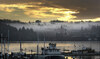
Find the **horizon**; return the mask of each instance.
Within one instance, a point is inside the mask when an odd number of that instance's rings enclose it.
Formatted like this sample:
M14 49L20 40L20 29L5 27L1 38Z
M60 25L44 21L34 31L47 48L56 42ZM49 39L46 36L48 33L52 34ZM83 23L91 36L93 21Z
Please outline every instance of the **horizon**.
M70 23L79 23L84 22L82 23L89 22L95 22L93 23L97 22L100 22L100 21L94 21L88 20L89 21L85 20L72 21L67 21L55 20L51 20L47 22L39 20L30 21L26 22L18 20L13 19L15 20L9 19L0 19L1 22L6 21L8 21L5 23L9 22L7 23L11 22L15 22L28 23L47 23L51 22L60 23L65 23L63 22Z

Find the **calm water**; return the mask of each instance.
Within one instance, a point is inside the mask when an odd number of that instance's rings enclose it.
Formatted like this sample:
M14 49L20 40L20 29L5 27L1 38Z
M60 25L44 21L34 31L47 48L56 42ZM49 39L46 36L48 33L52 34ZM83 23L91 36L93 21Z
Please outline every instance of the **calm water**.
M71 50L75 50L82 49L82 47L92 47L90 48L97 50L95 51L100 51L100 41L90 41L92 42L88 41L47 41L45 44L45 46L49 46L47 45L51 42L52 42L57 44L57 48L61 49L62 52L63 49L67 49L71 51ZM32 42L33 41L29 42L23 42L22 45L23 51L27 53L31 53L30 49L31 50L33 50L33 53L36 53L37 48L36 50L37 44L37 42L36 41ZM20 51L20 43L18 42L14 43L10 43L10 44L9 48L10 52L16 52ZM79 59L100 59L100 56L90 56L86 57L88 56L82 57L78 57L78 56L74 58ZM39 44L39 51L41 54L41 47L43 47L44 45L42 40ZM73 59L70 55L68 58L69 59ZM7 48L7 43L6 45L6 50ZM0 49L1 49L1 45L0 44ZM4 47L3 46L3 48L4 48ZM1 50L0 50L0 51L1 51Z

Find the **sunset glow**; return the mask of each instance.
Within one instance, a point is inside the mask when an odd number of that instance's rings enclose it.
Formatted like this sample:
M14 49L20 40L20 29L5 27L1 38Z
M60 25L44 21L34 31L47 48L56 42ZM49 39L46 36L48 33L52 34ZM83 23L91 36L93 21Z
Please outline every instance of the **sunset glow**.
M87 14L88 13L84 13L88 10L86 7L78 7L68 8L70 7L66 8L68 7L65 8L65 5L56 4L57 1L49 1L44 0L42 1L43 0L35 1L36 0L32 1L31 0L26 2L29 2L27 3L23 1L19 1L15 0L16 1L9 2L10 0L7 0L8 2L4 1L1 1L0 6L0 18L3 19L12 19L10 20L14 19L21 20L19 21L25 22L34 21L38 19L44 22L48 22L52 20L68 21L69 22L76 22L85 21L83 22L87 21L91 21L96 22L94 21L100 21L99 18L100 20L100 18L98 15L97 17L94 15L92 18L92 16L89 18ZM83 15L84 14L85 14L87 15L84 15L80 17L78 16L80 16L83 11ZM94 14L92 11L91 13L90 11L90 16L91 14L92 13ZM56 3L54 4L53 2L54 2ZM60 2L59 0L58 2ZM73 4L72 6L74 6ZM80 11L81 9L82 11Z

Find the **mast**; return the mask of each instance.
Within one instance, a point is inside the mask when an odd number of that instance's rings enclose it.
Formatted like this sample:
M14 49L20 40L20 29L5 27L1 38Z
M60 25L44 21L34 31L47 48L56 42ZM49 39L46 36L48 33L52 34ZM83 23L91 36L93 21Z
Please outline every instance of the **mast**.
M7 41L8 45L7 43L8 48L8 52L7 50L8 54L9 54L9 29L8 32L8 43ZM9 59L9 55L8 56L7 54L7 59Z
M44 56L45 54L45 32L44 34Z
M22 45L20 40L20 52L22 52Z
M2 59L2 33L1 35L1 59Z
M75 40L74 43L74 49L76 50Z
M8 54L9 52L9 29L8 31Z
M4 59L5 59L5 48L6 50L5 45L6 38L4 38Z
M37 59L38 59L39 49L39 36L37 32Z
M87 39L89 40L90 48L92 48L91 43L91 38Z

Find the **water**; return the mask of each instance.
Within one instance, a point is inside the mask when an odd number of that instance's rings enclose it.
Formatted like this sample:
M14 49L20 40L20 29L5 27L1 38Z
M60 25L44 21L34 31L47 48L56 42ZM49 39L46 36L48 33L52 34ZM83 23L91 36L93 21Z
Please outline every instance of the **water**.
M92 49L95 49L96 51L100 51L100 41L46 41L45 45L47 47L49 43L52 42L57 44L57 48L61 49L61 51L63 51L63 49L66 49L71 51L71 50L78 50L78 49L82 49L82 47L91 47ZM31 42L22 42L22 47L24 52L26 52L28 54L31 53L31 50L33 50L33 52L32 53L36 53L36 51L37 49L36 48L37 47L37 42L36 41L33 41L33 42L31 41ZM20 51L20 43L19 42L16 42L16 43L10 43L10 45L9 45L9 50L10 50L10 52L17 52ZM75 59L79 59L80 58L80 59L100 59L100 56L84 56L84 57L80 57L78 56L77 57L75 56ZM39 43L39 51L41 53L41 47L44 47L43 41L40 41L40 43ZM73 56L68 56L69 58L68 59L73 59ZM7 51L7 44L6 44L6 51ZM0 47L0 49L2 48ZM1 46L1 45L0 45ZM4 47L3 47L4 48ZM1 50L0 51L1 51Z

